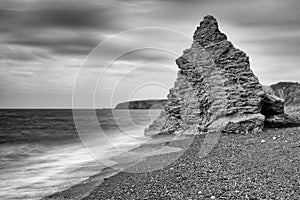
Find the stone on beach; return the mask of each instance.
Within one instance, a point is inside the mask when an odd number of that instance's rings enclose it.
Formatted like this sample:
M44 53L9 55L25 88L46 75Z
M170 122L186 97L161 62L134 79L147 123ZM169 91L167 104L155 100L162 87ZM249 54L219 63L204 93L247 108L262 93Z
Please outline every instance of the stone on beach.
M234 47L232 43L227 40L227 36L219 30L217 20L212 16L206 16L194 33L192 47L183 51L183 55L175 61L179 68L178 76L175 82L174 87L170 89L167 102L161 114L149 127L145 129L145 135L151 136L155 135L174 134L197 134L201 132L214 132L218 131L230 133L239 133L260 132L265 127L282 127L300 125L299 120L288 116L284 114L284 100L276 96L271 88L267 88L261 85L259 81L250 68L249 57L242 51Z

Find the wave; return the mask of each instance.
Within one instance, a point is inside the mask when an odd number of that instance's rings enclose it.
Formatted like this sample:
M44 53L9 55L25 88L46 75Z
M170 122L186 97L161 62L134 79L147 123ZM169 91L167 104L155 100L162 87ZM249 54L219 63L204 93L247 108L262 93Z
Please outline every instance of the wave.
M153 117L148 114L158 115L159 111L152 113L148 111L104 110L96 111L98 121L101 127L102 134L93 128L88 129L87 134L78 135L73 119L73 114L71 110L1 110L0 119L1 132L0 149L0 174L1 178L0 187L0 199L38 199L51 194L68 188L75 184L80 182L95 174L99 173L105 166L103 161L107 160L111 157L117 156L121 152L127 151L136 147L147 140L143 135L143 130L150 122ZM94 111L88 110L81 110L79 117L87 124Z

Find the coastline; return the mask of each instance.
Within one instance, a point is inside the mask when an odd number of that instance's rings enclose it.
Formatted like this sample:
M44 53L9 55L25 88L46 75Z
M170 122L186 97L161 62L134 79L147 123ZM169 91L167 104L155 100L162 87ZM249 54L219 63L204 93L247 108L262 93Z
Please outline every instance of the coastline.
M86 197L98 186L102 184L104 180L119 173L119 172L109 167L107 167L103 169L102 168L101 172L86 179L77 184L76 184L65 190L60 191L48 196L44 197L43 200L56 200L65 199L80 200Z
M157 161L171 163L170 159L173 155L173 160L176 160L186 149L186 148L191 142L194 137L192 136L182 136L174 138L174 136L156 136L146 143L142 144L137 147L130 150L129 152L137 153L137 155L141 154L144 159L142 159L138 162L134 163L133 167L129 167L125 170L125 173L137 173L136 170L144 170L152 164L155 164L155 160ZM131 159L124 153L125 158L122 158L122 155L111 158L111 161L117 160L121 161L118 166L114 165L110 167L106 167L102 169L100 173L91 176L85 180L66 189L42 198L44 200L56 200L65 199L80 200L85 198L89 196L91 192L99 186L105 181L124 172L121 170L122 164L127 164L131 162L126 163L126 159ZM160 165L153 165L151 171L155 168L160 167ZM138 166L138 169L134 168L136 166ZM133 170L135 172L129 172ZM165 148L170 147L172 148Z
M119 172L100 180L101 173L90 178L85 182L72 187L69 189L52 195L45 199L158 199L227 199L246 199L252 198L257 199L261 198L268 199L280 198L285 199L298 199L300 196L299 184L300 176L298 173L300 169L300 154L299 156L300 141L299 128L289 128L285 129L269 129L260 134L252 135L233 135L223 134L220 138L219 142L208 156L200 159L197 154L205 136L206 135L197 135L190 148L183 153L177 160L159 170L150 172L140 173ZM161 160L171 155L163 155L154 155L154 157L160 156ZM152 164L150 156L144 164ZM74 198L74 194L86 194L84 195L78 195Z

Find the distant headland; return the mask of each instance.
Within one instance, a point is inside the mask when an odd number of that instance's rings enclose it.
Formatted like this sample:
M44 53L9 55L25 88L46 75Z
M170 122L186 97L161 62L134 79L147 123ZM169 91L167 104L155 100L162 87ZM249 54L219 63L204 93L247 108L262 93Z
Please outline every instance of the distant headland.
M166 103L167 101L167 99L150 99L146 100L137 100L125 102L120 103L114 108L117 109L162 109Z

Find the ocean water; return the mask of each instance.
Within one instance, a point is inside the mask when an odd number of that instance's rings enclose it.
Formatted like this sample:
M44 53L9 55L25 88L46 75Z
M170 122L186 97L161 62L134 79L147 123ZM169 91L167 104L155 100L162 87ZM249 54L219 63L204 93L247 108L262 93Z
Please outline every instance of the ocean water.
M134 148L149 139L143 136L143 130L149 123L159 115L160 110L111 110L107 109L94 111L95 110L76 110L76 114L75 118L79 127L79 135L75 125L72 110L48 110L44 109L22 110L0 110L0 175L1 179L0 184L0 199L39 199L46 196L65 189L88 178L90 176L99 173L106 165L102 161L114 156L122 151ZM94 118L95 114L97 121L97 126L91 122Z

